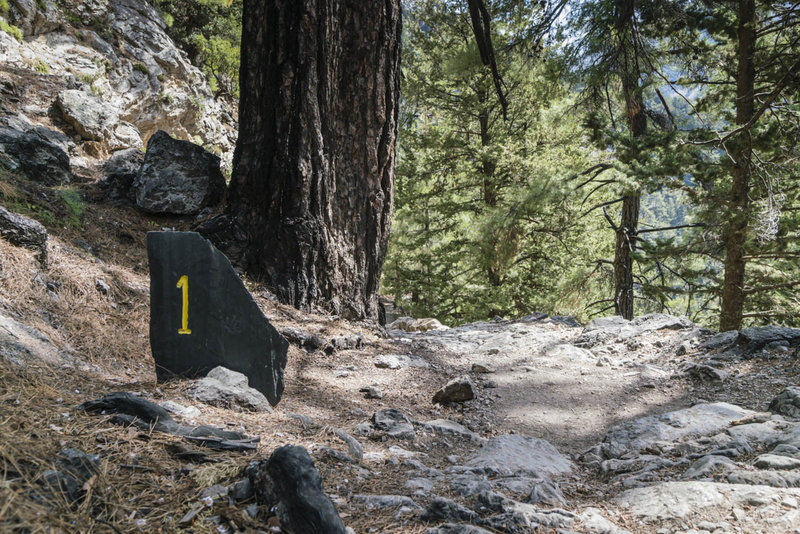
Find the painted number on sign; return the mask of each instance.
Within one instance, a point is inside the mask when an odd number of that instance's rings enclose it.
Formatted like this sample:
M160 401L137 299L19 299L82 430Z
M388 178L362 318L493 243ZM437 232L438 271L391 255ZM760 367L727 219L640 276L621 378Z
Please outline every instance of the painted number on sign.
M192 332L188 327L188 275L182 275L178 281L176 287L182 290L182 304L181 327L178 331L178 334L191 334Z

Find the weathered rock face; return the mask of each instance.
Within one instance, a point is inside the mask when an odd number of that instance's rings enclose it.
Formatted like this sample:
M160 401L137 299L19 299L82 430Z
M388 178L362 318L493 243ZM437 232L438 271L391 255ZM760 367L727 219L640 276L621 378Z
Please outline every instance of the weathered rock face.
M237 275L226 257L198 234L189 232L151 232L146 236L151 277L151 308L150 339L158 379L163 380L175 374L189 377L202 376L215 367L222 366L244 374L252 387L264 394L273 406L279 402L283 389L283 372L287 359L288 343L269 323Z
M132 185L144 160L144 155L139 149L131 148L116 152L106 162L103 167L103 171L104 175L99 184L106 192L109 199L116 200L135 201Z
M70 166L70 158L64 150L47 138L46 129L33 128L23 131L4 127L0 127L0 159L13 170L22 171L28 179L39 182L49 186L55 186L70 182L72 177Z
M21 42L0 31L0 61L18 68L33 70L32 65L45 64L49 71L47 82L53 90L25 93L26 114L44 119L57 94L61 95L56 105L64 111L64 116L81 137L103 145L108 149L139 146L160 128L183 138L197 138L220 153L227 165L231 159L236 137L235 111L212 97L205 77L175 45L166 33L166 26L155 9L144 0L62 0L11 0L8 18L22 29L25 39Z
M47 239L48 235L46 230L39 222L24 216L10 212L0 206L0 235L4 239L17 246L28 248L36 252L40 262L44 265L47 259Z
M110 149L131 147L138 148L143 145L138 129L134 125L120 121L117 110L90 92L85 90L71 89L60 92L54 104L65 120L83 140L105 141Z
M159 131L150 138L143 163L133 183L133 188L137 206L147 212L182 215L195 214L205 207L217 204L222 198L225 188L225 181L220 170L220 158L190 142L174 139L163 131Z

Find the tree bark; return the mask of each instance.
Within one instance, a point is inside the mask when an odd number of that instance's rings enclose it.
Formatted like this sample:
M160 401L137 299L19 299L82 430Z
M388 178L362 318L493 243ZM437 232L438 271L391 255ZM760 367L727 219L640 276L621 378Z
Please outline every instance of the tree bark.
M641 85L639 84L640 74L636 50L637 46L634 33L635 0L616 0L618 42L620 59L620 74L626 107L626 114L631 136L635 138L643 136L646 130L646 118ZM636 248L636 238L640 208L640 196L638 192L624 195L620 223L616 230L616 237L614 267L615 295L614 299L615 313L630 321L634 316L634 296L633 263L632 255Z
M729 152L733 160L732 181L726 242L726 251L720 322L720 331L739 330L742 324L745 295L744 282L746 261L745 257L745 245L748 226L749 196L752 149L752 143L748 128L733 138ZM755 0L739 0L739 25L738 30L736 124L746 125L754 115L754 104L756 25Z
M281 301L305 310L317 306L348 318L378 317L377 291L389 236L395 161L400 74L399 68L401 27L400 0L365 2L354 0L244 0L241 72L240 130L234 158L227 211L245 244L238 259L248 272L271 287Z

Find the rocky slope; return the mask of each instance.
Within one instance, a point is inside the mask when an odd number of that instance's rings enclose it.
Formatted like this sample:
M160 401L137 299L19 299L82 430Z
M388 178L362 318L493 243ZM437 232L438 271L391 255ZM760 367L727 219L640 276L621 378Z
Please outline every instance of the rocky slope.
M143 0L91 1L61 0L10 0L9 21L22 30L23 39L19 41L9 33L0 31L0 124L18 129L41 125L65 133L74 169L78 171L120 149L142 147L157 130L164 130L176 137L191 140L218 154L229 164L236 135L235 111L213 99L203 75L174 44L165 31L165 25L155 10Z

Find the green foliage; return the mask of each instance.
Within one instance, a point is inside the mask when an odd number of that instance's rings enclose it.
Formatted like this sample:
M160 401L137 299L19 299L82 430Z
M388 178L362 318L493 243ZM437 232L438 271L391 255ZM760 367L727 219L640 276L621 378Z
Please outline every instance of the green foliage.
M64 188L56 190L67 211L67 218L66 223L71 226L75 227L79 227L83 224L83 219L86 209L86 203L78 191L72 188Z
M496 15L503 21L494 27L494 47L507 51L498 65L508 90L508 120L503 119L489 68L483 65L473 39L469 18L462 8L446 1L418 2L407 16L404 56L403 119L400 135L393 228L383 281L383 291L394 295L399 306L416 316L432 316L451 323L501 316L518 316L537 311L581 314L583 304L604 281L590 276L593 254L609 242L584 238L588 226L578 218L581 210L569 178L587 165L586 141L577 122L568 119L572 104L559 77L558 61L546 62L531 61L526 49L515 44L525 32L524 18L511 8ZM579 295L568 281L583 280L583 290Z
M0 31L5 32L13 36L16 40L21 42L23 37L20 28L14 25L10 24L4 19L0 17Z
M44 74L50 74L50 69L48 64L42 60L41 59L37 59L34 64L34 69L38 72Z
M239 93L239 81L242 5L242 0L156 0L155 4L161 12L168 27L168 33L189 55L208 77L210 86L215 96L237 101Z
M136 62L138 63L134 63L133 68L136 71L138 71L146 75L149 74L149 70L146 65L142 63Z

